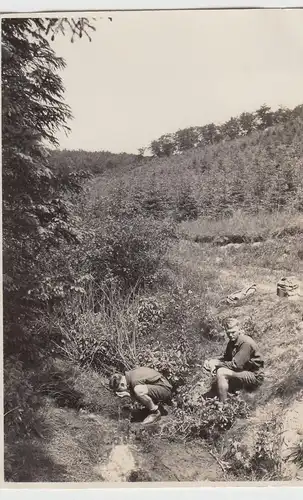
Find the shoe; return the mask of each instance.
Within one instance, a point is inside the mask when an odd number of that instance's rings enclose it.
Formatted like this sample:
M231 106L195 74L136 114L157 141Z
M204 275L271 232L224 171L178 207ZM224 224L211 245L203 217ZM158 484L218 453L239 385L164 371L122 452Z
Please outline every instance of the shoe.
M161 419L161 413L158 409L156 412L151 413L144 419L143 424L146 425L154 423L159 420Z
M161 416L166 416L168 415L168 411L164 406L163 404L159 404L159 406L158 407L161 414Z

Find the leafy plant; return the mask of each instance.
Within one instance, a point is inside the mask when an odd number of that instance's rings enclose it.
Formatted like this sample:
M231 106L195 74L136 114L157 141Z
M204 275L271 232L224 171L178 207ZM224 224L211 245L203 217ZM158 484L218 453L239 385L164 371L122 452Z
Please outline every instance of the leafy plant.
M245 446L236 440L229 440L228 445L228 449L223 456L224 460L227 460L229 470L235 477L245 477L250 480L278 480L282 478L281 438L280 425L277 418L273 417L272 419L265 422L258 432L256 438L252 452L249 452Z
M207 399L200 397L193 401L188 394L188 388L184 388L179 394L177 400L177 405L172 414L172 420L167 426L162 429L163 434L169 433L170 436L180 437L184 439L202 438L212 442L216 441L219 437L231 427L237 418L246 418L248 415L248 408L246 403L237 396L232 397L222 406L217 398Z
M303 440L301 439L296 445L292 447L288 456L288 460L292 461L293 463L297 465L301 468L303 468Z
M148 334L154 329L156 325L161 324L164 316L164 309L161 303L152 297L142 297L139 302L138 311L138 315L139 331L144 334Z
M186 220L192 220L198 218L198 206L197 202L192 193L189 187L182 189L177 200L176 215L176 219L180 222Z

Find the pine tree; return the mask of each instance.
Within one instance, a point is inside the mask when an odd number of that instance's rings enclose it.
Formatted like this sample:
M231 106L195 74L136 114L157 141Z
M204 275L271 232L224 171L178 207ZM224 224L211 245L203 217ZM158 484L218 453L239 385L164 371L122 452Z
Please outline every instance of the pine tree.
M192 220L198 218L198 205L196 200L189 186L186 186L182 188L177 199L177 205L176 218L179 222L185 220Z
M41 272L46 253L59 244L60 240L77 241L77 236L73 228L64 194L81 190L78 175L74 173L63 175L53 173L48 162L47 144L58 145L55 136L57 130L62 127L68 132L67 122L71 117L71 111L63 101L64 89L58 71L66 66L64 60L56 55L50 46L47 36L64 30L65 23L71 27L73 37L87 31L88 22L84 20L75 21L52 19L21 19L2 19L2 153L3 219L4 323L7 331L14 322L21 324L29 314L28 301L30 288L41 279Z
M159 191L154 183L152 184L146 193L141 203L143 211L152 216L158 219L162 218L164 215L164 201L162 195Z

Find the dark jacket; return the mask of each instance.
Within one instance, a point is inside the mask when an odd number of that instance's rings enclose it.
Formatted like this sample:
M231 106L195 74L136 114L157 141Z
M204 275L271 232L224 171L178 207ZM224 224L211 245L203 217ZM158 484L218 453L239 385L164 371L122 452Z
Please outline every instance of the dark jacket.
M164 376L155 370L148 367L140 367L126 372L125 375L127 384L130 390L132 391L136 385L145 384L149 385L158 384L166 387L171 390L173 388Z
M235 342L229 341L224 355L221 359L223 362L225 367L235 371L251 371L255 372L263 369L264 365L264 361L262 356L256 343L252 338L244 334L240 334L238 338Z

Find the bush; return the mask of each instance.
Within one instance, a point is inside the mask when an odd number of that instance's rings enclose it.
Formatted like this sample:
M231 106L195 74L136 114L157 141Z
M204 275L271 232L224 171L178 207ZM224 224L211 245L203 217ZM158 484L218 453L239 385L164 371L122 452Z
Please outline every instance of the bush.
M53 343L53 351L79 365L92 368L108 376L113 370L124 371L140 366L145 365L160 371L172 383L175 388L185 383L191 367L195 362L195 350L186 337L182 329L175 333L169 348L164 340L156 340L149 333L154 325L160 323L162 310L160 303L150 297L142 299L136 298L134 291L127 295L123 295L117 290L108 294L107 301L100 301L98 305L98 312L94 313L91 307L91 299L83 297L63 305L57 311L57 317L53 313L50 327L53 332L57 332L57 339Z
M273 417L272 419L264 423L262 427L258 431L252 452L249 452L246 446L237 441L229 440L228 444L229 448L223 457L228 463L228 470L236 477L245 477L249 480L277 480L282 479L282 464L281 451L282 439L279 424L277 418Z
M179 222L187 220L192 220L197 219L199 211L198 208L198 204L191 191L190 188L184 188L180 193L176 201L177 206L176 207L176 211L175 216L177 221Z
M173 224L158 221L138 215L130 218L108 216L102 220L102 226L99 220L90 220L90 227L85 240L74 256L76 266L80 273L92 275L95 295L100 298L99 288L107 284L114 284L122 291L127 292L134 287L145 287L152 284L155 275L167 250L174 232Z
M108 220L108 224L104 240L104 252L103 259L113 275L118 277L124 289L128 290L139 283L144 286L152 283L154 275L158 268L163 257L167 250L174 229L170 223L159 222L142 216L138 216L130 221L126 221L121 219Z
M189 341L200 342L206 340L217 340L220 336L221 327L218 320L214 315L207 303L207 298L203 290L199 290L200 284L191 282L191 277L188 272L186 286L181 286L173 282L168 282L162 287L162 291L157 293L154 300L156 300L160 321L154 322L154 334L161 338L166 338L168 342L180 334Z
M275 480L281 478L281 467L282 463L281 456L281 446L282 442L280 428L276 418L274 418L264 424L258 433L255 445L254 453L251 458L251 467L257 480Z
M168 424L167 428L162 429L162 432L185 439L202 438L211 442L215 441L232 426L237 418L246 418L248 415L248 405L238 396L233 396L221 407L217 398L209 399L197 398L194 402L188 395L188 386L178 395L176 407L173 412L173 420Z
M180 340L176 339L170 347L160 341L154 342L150 345L141 344L140 349L137 355L137 365L139 366L146 365L162 373L173 386L174 392L179 387L184 385L190 373L190 368L195 364L195 354L186 340L181 338Z
M288 456L288 460L292 461L295 464L299 466L299 468L303 469L303 439L301 439L296 445L292 447L290 452Z
M50 311L59 304L72 300L74 296L85 296L89 292L93 302L97 303L107 295L109 289L115 288L126 294L133 288L137 289L151 286L174 234L174 224L167 222L157 221L151 217L145 218L141 215L133 214L129 217L119 214L103 213L102 222L94 216L93 210L83 207L82 220L77 220L77 233L80 240L73 246L61 242L45 262L38 259L35 270L36 274L31 279L31 287L26 292L26 303L27 309L41 307Z
M57 338L53 345L53 352L58 354L77 364L95 369L108 375L113 370L123 370L128 369L132 366L134 361L138 328L132 305L133 294L124 295L118 290L103 287L104 299L97 301L97 312L94 312L94 294L88 290L83 296L74 297L73 301L67 301L59 306L51 317L51 330L58 332Z
M4 366L4 426L6 438L11 433L15 436L29 436L35 429L35 425L38 418L37 411L40 406L40 400L39 396L35 390L33 380L33 372L24 370L22 362L15 358L11 357L5 361Z
M146 334L150 333L155 327L157 325L162 323L164 315L164 309L162 304L154 297L144 297L139 300L138 312L136 317L138 317L139 329L141 333Z

